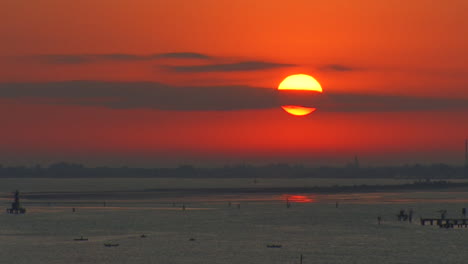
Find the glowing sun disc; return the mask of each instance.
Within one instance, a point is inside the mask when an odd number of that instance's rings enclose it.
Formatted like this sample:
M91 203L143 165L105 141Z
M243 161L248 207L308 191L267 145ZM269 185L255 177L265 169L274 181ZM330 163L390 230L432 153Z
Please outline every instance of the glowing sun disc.
M311 76L304 74L297 74L295 75L291 75L285 78L280 84L278 88L278 90L292 90L313 91L322 92L322 88L321 86L316 79Z
M284 94L296 91L312 92L312 94L317 93L317 92L321 94L323 92L322 88L320 84L316 79L309 75L303 74L297 74L286 77L279 85L277 90ZM305 116L314 112L317 108L295 105L291 104L281 106L283 110L292 115L297 116ZM291 98L288 99L290 104Z
M292 115L299 116L304 116L310 114L316 110L316 108L312 108L299 106L285 105L286 106L281 106L283 110Z

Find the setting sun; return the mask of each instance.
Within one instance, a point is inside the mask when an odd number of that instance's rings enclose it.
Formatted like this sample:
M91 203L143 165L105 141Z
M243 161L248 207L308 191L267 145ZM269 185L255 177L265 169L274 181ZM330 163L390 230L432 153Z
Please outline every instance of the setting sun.
M307 92L315 92L322 93L323 91L321 86L317 80L311 76L304 74L297 74L295 75L291 75L285 78L278 86L278 90L284 92L302 91ZM309 107L298 105L283 105L282 109L288 113L295 116L305 116L315 111L317 109L313 107Z
M292 115L299 116L304 116L309 114L315 111L317 109L315 108L311 108L307 107L286 105L285 106L281 106L283 110Z
M294 90L313 91L322 92L322 88L321 86L316 79L311 76L303 74L298 74L294 75L291 75L285 78L280 84L278 88L278 90Z

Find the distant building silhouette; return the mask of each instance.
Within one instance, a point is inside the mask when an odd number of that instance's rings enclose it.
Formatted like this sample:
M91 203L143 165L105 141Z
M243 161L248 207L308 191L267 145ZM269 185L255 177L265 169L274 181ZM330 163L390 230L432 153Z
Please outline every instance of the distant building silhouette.
M468 139L466 139L465 142L465 166L468 170Z
M142 168L120 167L86 167L82 164L64 163L53 164L48 167L35 166L31 167L21 166L0 166L0 178L111 178L120 177L124 178L129 176L141 178L153 178L157 177L180 178L245 178L252 179L254 183L261 183L263 178L281 178L285 177L298 178L391 178L427 179L456 178L468 177L468 139L465 143L465 161L456 166L440 163L436 163L423 165L419 164L409 164L389 166L366 166L361 167L358 156L351 156L351 160L342 166L329 166L309 167L298 165L293 166L282 163L254 166L248 165L201 168L190 166L184 166L173 168Z
M355 168L359 168L360 167L359 163L358 156L355 156L354 165Z

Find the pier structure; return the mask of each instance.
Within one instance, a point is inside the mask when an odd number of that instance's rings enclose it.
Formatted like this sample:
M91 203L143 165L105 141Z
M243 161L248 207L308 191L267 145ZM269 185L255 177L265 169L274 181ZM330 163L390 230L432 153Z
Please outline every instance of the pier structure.
M468 226L468 219L462 218L422 218L420 219L421 225L436 225L440 227L441 228L452 228L456 227L461 228L467 228Z
M19 192L17 189L14 194L14 202L11 204L11 208L7 208L7 213L12 214L22 214L26 213L26 209L21 207L19 199Z
M409 216L406 212L406 210L402 209L398 212L400 213L396 215L399 221L407 221L409 217Z

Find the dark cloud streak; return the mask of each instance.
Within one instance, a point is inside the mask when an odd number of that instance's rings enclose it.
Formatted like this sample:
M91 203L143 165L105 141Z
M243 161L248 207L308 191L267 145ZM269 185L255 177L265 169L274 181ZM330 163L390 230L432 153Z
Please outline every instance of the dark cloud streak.
M158 58L164 58L183 59L212 59L213 57L203 54L199 53L187 52L171 52L173 53L168 53L158 54Z
M171 71L181 73L198 72L227 72L246 71L250 71L265 70L277 68L290 67L297 66L293 64L286 64L270 62L260 61L243 61L245 62L240 62L221 64L192 65L188 66L164 66Z
M352 67L340 64L329 64L321 67L320 68L321 71L339 72L345 72L356 71L357 69Z
M28 102L106 107L113 109L137 109L141 108L162 110L185 111L220 111L264 109L280 107L280 96L276 89L244 86L199 86L189 87L171 86L159 83L145 82L127 82L69 81L67 82L35 83L0 83L0 98L23 100ZM331 92L322 95L316 100L311 100L309 106L317 107L321 112L395 112L418 111L431 111L468 109L468 99L432 98L405 96L365 94L335 93Z
M79 64L92 63L106 61L120 61L124 62L141 61L148 61L162 59L196 59L207 60L212 58L211 56L199 53L189 52L170 52L172 53L150 54L144 55L121 53L97 54L55 54L35 55L30 57L34 59L44 63L53 64Z
M262 109L276 107L276 93L270 89L256 88L245 86L220 86L198 87L186 87L170 86L158 83L135 82L129 83L82 81L70 81L68 82L42 83L22 83L0 84L0 97L7 98L28 98L47 99L47 102L53 102L63 104L93 105L116 109L141 108L146 108L164 110L195 111L223 111L245 109Z
M468 99L440 98L436 98L409 96L365 94L337 93L328 93L317 106L321 111L332 112L400 112L423 111L436 111L445 110L468 109Z

